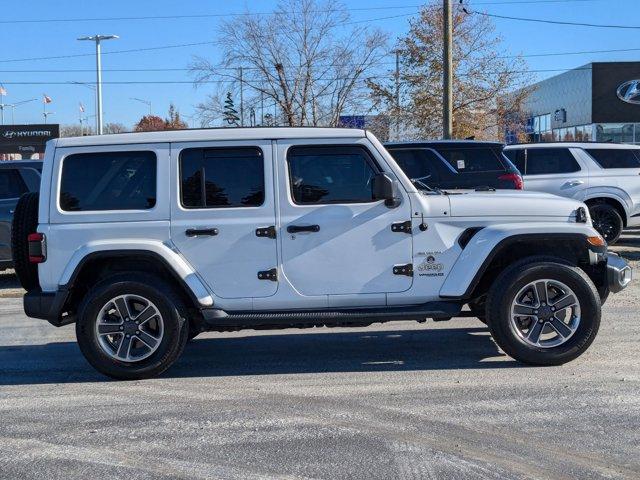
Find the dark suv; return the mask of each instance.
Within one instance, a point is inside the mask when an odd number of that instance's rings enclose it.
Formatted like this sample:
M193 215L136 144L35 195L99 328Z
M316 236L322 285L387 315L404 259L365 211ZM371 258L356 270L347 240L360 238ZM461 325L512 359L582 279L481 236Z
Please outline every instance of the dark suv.
M4 270L13 267L11 247L11 227L14 211L19 198L23 194L27 192L35 192L39 191L42 166L42 161L16 160L14 161L0 161L0 270Z
M424 141L389 143L384 145L410 179L419 187L430 188L449 189L523 189L523 181L519 171L503 153L503 144L496 142L486 142L466 140L453 140L449 141Z

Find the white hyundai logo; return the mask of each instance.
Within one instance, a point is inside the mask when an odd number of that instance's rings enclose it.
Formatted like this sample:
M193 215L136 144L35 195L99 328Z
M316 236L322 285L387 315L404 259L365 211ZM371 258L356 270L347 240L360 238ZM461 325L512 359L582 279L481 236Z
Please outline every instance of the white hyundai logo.
M634 104L640 104L640 80L630 80L620 85L617 90L617 96L623 101L627 103Z
M3 135L4 137L9 139L13 138L16 134L16 132L12 131L5 131Z

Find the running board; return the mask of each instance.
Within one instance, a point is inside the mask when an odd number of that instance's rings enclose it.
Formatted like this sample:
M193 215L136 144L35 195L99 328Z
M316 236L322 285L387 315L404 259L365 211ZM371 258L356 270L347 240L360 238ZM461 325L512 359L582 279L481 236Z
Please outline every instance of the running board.
M436 301L418 305L368 308L339 308L319 310L267 311L260 312L248 311L229 312L219 309L203 309L204 326L214 330L221 327L231 327L250 328L271 326L276 327L297 327L326 325L331 326L348 326L352 324L358 325L399 320L423 320L427 318L440 319L448 319L459 315L461 311L461 304L457 302Z

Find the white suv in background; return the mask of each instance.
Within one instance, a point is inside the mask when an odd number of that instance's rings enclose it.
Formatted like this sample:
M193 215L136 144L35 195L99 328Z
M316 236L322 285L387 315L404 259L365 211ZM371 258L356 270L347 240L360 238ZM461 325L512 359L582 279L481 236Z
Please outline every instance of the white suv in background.
M505 147L504 153L517 166L524 178L525 189L550 193L583 201L588 205L594 226L605 238L609 244L615 243L621 235L623 228L640 225L640 146L618 144L581 142L569 143L556 143L530 144L513 145Z

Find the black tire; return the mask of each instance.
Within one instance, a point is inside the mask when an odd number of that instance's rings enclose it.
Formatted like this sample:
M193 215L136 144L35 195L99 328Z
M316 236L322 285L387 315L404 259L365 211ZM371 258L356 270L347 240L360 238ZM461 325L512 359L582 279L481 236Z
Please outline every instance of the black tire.
M506 354L519 361L527 364L542 366L560 365L575 359L587 349L595 338L599 328L601 315L600 297L594 284L580 268L559 261L544 260L540 262L540 257L531 257L513 265L500 274L491 288L487 301L488 323L491 334L498 345ZM513 300L520 290L537 279L549 279L561 282L574 291L580 306L580 322L574 333L562 344L547 348L530 345L519 338L510 325L510 311Z
M130 272L111 276L101 281L89 291L79 306L76 327L77 340L81 351L89 363L98 371L112 378L122 380L133 380L150 378L159 375L171 366L183 352L189 333L188 322L184 314L186 310L180 299L168 285L148 275ZM164 333L156 350L147 358L134 362L123 361L110 357L98 342L96 332L96 319L102 307L114 298L125 294L141 296L155 304L164 322Z
M487 324L486 315L486 296L484 296L477 300L478 301L473 301L468 303L469 308L473 315L481 322L486 325Z
M616 243L619 239L622 233L624 226L623 220L620 214L616 208L608 204L602 203L594 204L589 207L590 214L593 222L594 228L602 235L609 245Z
M12 258L16 274L22 287L28 291L39 289L38 269L37 264L29 263L28 239L28 235L36 232L38 225L38 216L39 194L36 192L30 192L22 195L17 203L12 221L11 241L12 253Z

